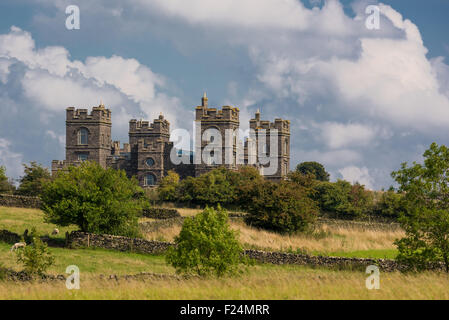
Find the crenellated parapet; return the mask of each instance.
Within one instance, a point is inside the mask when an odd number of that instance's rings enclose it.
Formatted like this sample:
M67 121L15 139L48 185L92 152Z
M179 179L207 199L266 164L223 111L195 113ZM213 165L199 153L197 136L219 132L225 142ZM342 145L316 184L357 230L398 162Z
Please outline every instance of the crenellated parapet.
M70 107L66 109L66 121L88 121L101 122L112 123L111 112L110 110L105 108L105 107L102 103L97 107L93 107L91 112L89 113L88 109L75 109L74 107Z

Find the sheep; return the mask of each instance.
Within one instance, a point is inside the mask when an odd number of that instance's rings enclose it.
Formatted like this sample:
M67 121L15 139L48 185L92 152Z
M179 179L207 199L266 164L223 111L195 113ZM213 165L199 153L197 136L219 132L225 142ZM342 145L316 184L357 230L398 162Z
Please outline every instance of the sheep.
M24 242L17 242L19 243L15 243L11 248L10 251L14 251L20 248L22 248L26 247L26 243Z
M52 232L52 235L56 235L59 234L59 229L55 228Z

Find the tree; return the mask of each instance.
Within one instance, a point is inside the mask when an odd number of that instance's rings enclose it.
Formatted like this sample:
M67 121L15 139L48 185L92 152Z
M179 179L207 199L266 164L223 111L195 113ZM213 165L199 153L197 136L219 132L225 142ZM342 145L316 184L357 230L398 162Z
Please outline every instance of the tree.
M31 196L39 196L42 192L43 184L51 179L50 173L48 169L37 163L32 161L29 165L24 164L24 175L20 181L20 185L16 192L16 193L20 195Z
M408 167L407 163L403 163L400 170L393 172L392 176L399 185L399 192L404 193L403 200L403 208L399 220L406 233L405 237L396 241L399 252L397 259L411 268L419 270L425 269L430 264L437 262L443 262L448 273L449 271L449 150L445 145L439 146L433 142L429 149L424 152L424 164L413 163L412 167Z
M46 270L54 263L54 257L48 249L48 245L42 242L36 231L34 227L30 236L32 240L31 244L27 246L16 251L17 258L17 262L24 265L24 271L30 274L34 274L43 275Z
M55 179L44 184L43 191L41 196L46 221L62 226L67 226L73 224L77 225L82 231L86 232L128 236L138 236L138 217L140 216L145 203L143 190L139 187L136 179L128 179L124 171L110 168L105 170L98 163L85 161L78 167L70 167L67 172L59 172Z
M14 185L12 184L6 175L6 169L4 166L0 166L0 194L8 194L12 193L15 189Z
M260 228L271 230L282 233L291 233L305 231L316 218L318 213L318 208L315 202L311 198L311 190L303 186L292 181L283 181L279 183L264 181L264 183L256 184L253 193L254 195L247 205L248 214L245 218L245 222L250 225Z
M216 206L217 204L226 205L234 204L237 198L236 189L238 178L238 173L230 170L224 167L219 167L196 178L190 177L180 182L178 191L180 201L189 202L206 205Z
M171 249L166 256L167 262L176 268L177 272L186 273L195 273L201 276L204 276L213 274L219 277L227 274L236 272L240 263L245 263L245 261L241 256L242 248L238 240L238 234L230 228L226 211L222 209L219 205L217 211L209 207L194 217L188 217L184 222L180 234L175 239L176 247Z
M159 195L159 199L165 201L178 201L177 190L179 183L180 178L177 173L173 171L169 171L167 175L168 176L166 176L162 178L157 190Z
M399 219L399 213L403 210L402 206L402 202L403 194L397 193L393 190L386 191L388 192L383 192L379 200L375 206L375 213L380 216L393 219Z
M303 162L299 164L298 164L296 168L296 171L301 173L304 174L313 174L317 180L322 181L329 181L329 177L330 177L329 173L327 173L323 165L317 162Z
M373 209L373 197L372 192L365 190L364 186L357 183L353 185L346 181L342 180L338 180L337 182L320 182L315 187L316 192L313 197L319 203L320 209L323 213L330 213L335 215L339 218L349 219L358 218L370 213Z

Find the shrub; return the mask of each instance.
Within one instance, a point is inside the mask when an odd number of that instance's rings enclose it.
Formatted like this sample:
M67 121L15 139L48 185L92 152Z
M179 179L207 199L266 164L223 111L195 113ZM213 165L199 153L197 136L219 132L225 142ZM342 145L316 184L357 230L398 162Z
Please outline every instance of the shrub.
M16 193L20 195L31 196L39 196L42 192L43 184L51 179L50 173L48 169L43 167L35 162L31 162L29 166L24 163L24 175L21 179L19 188L17 189Z
M112 169L104 169L98 164L94 162L84 162L78 167L70 167L68 172L60 172L54 180L45 184L41 198L46 221L62 226L67 226L73 224L77 225L84 232L98 233L134 237L138 235L138 219L145 204L143 191L136 180L127 178L125 172Z
M202 212L194 217L185 219L183 226L179 235L175 238L176 248L172 248L166 256L167 262L176 268L177 272L186 273L195 273L201 276L211 275L222 276L226 274L232 274L238 271L240 263L245 263L245 261L241 256L242 248L238 241L238 234L229 227L227 212L219 207L217 210L208 207Z
M249 201L246 208L248 213L244 221L248 224L257 227L283 233L292 233L300 231L306 231L310 224L316 219L318 212L318 208L315 202L310 197L310 190L292 181L285 181L278 183L266 181L262 183L255 185L254 195L250 202Z
M17 258L17 262L23 264L24 268L24 271L30 274L35 274L42 275L54 262L54 258L48 249L47 244L43 243L37 234L34 228L31 234L32 243L23 248L18 249L16 252Z

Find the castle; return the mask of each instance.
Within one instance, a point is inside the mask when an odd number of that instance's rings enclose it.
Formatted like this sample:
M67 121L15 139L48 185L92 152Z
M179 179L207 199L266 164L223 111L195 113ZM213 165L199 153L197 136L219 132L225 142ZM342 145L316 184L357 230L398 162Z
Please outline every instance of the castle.
M224 105L221 109L209 108L207 94L203 94L201 106L195 108L195 141L194 152L177 149L170 139L170 124L162 114L152 122L132 119L129 123L129 143L124 143L122 149L120 142L111 140L111 111L101 104L89 113L87 109L77 109L70 107L66 109L66 161L52 160L52 175L60 170L65 170L70 166L75 166L86 160L98 162L104 168L124 169L128 176L137 178L141 186L148 187L156 185L171 170L177 172L182 179L188 176L196 177L220 166L235 170L242 165L256 166L267 179L280 180L287 175L290 165L290 120L277 119L273 122L261 120L259 109L255 114L255 118L250 120L250 134L243 144L238 138L239 122L239 108Z

